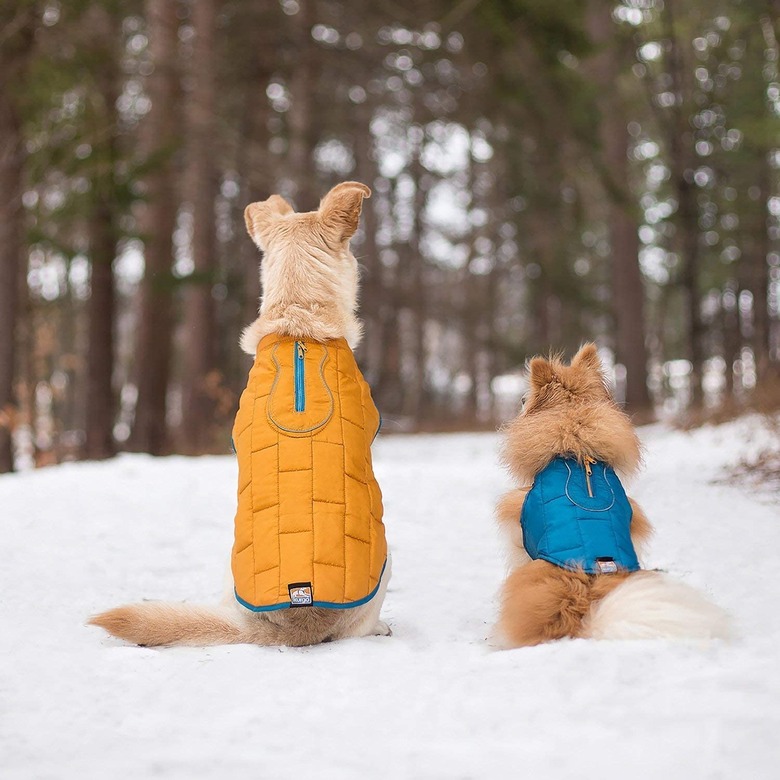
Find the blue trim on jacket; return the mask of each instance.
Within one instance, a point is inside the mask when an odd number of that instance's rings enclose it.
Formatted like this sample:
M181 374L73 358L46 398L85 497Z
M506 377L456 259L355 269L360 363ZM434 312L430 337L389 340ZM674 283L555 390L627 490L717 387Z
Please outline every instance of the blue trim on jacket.
M603 462L593 463L590 475L576 459L558 456L537 475L523 505L520 518L525 548L531 558L545 560L562 568L596 574L619 570L636 572L640 567L630 535L632 509L619 478L611 467Z
M377 593L382 581L387 562L385 559L377 586L367 596L354 602L340 603L313 600L311 604L294 608L319 607L331 609L347 609L361 606L369 602ZM290 601L267 606L254 606L240 597L234 589L234 595L237 601L244 607L254 612L267 612L292 608Z

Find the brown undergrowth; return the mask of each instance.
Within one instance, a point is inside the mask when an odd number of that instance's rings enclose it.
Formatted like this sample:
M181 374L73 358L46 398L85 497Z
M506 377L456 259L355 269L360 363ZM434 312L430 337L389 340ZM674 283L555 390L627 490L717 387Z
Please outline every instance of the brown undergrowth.
M780 413L763 414L763 423L771 434L771 443L753 455L744 457L729 471L728 480L735 479L743 484L776 494L780 497Z

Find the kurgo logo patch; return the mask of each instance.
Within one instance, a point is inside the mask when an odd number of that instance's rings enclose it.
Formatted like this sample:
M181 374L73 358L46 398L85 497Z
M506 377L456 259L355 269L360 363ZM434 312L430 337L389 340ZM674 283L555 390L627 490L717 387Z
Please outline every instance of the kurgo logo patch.
M600 573L604 574L617 572L618 568L613 558L609 557L600 557L595 560Z
M293 607L307 606L313 603L312 587L311 582L303 582L299 583L292 583L288 585L288 589L290 602Z

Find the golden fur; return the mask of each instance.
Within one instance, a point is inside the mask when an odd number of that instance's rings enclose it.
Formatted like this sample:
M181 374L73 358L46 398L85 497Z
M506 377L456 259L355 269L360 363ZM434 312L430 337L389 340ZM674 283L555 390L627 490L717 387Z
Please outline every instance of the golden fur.
M609 575L591 575L580 572L567 571L544 560L535 560L511 572L503 587L501 611L500 628L507 644L512 647L529 646L563 638L580 636L583 621L594 602L601 599L631 575L624 573Z
M547 359L537 357L531 360L529 367L529 392L523 411L506 429L506 441L501 457L519 484L530 484L535 476L558 454L568 453L582 462L587 457L607 462L624 477L631 477L638 471L641 461L639 440L629 419L615 404L608 391L595 345L586 343L576 355L568 367L555 357Z
M532 359L529 365L529 392L523 411L507 427L502 459L520 486L502 497L497 509L497 519L509 542L509 564L512 570L503 586L497 631L499 643L507 647L520 647L583 634L583 625L593 605L631 577L643 576L644 572L597 575L568 571L542 560L531 561L524 549L519 519L525 497L536 475L557 455L569 455L585 463L585 457L606 462L626 477L633 475L642 463L639 440L629 419L616 405L609 394L595 345L585 344L567 367L558 357ZM633 511L630 536L639 552L652 533L652 527L639 506L629 498Z
M356 261L349 249L349 241L357 229L363 199L372 194L367 186L354 182L345 182L336 186L323 198L317 211L298 214L277 194L265 201L251 204L244 210L248 233L265 255L260 271L263 293L258 317L241 336L241 348L253 357L261 338L270 333L322 340L344 337L354 349L362 336L361 325L357 318L358 270Z
M322 341L344 337L353 347L360 340L361 330L357 317L358 265L348 246L357 228L363 199L371 195L368 187L355 181L338 184L323 198L317 211L297 215L282 197L274 194L267 201L250 204L245 211L247 230L264 255L261 271L263 295L258 319L243 332L240 346L253 357L262 336L272 333ZM389 635L390 629L378 619L390 574L390 555L378 592L367 604L349 609L289 609L257 614L240 607L230 593L223 605L213 607L149 602L118 607L90 618L90 624L100 626L116 637L144 646L177 645L208 645L238 643L301 646L354 636Z
M161 646L184 645L198 646L247 643L262 645L308 646L351 636L389 633L389 629L375 620L366 621L367 605L349 610L331 610L318 608L282 610L261 615L241 614L239 606L208 607L185 604L172 604L157 602L144 602L114 608L91 618L88 622L104 629L114 636L140 646ZM378 606L372 607L378 613Z

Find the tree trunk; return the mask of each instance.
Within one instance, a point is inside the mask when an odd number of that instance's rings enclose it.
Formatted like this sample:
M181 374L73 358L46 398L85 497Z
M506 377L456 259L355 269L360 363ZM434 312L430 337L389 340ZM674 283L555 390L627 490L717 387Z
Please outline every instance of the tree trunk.
M472 424L477 418L479 391L479 344L477 333L479 326L481 306L480 295L480 278L473 273L472 263L476 256L476 242L480 231L472 225L468 239L468 253L464 262L462 277L456 285L460 293L457 297L460 304L455 313L460 322L463 345L463 364L461 368L467 372L470 379L469 389L464 400L463 419L466 424ZM468 151L464 173L464 189L471 195L467 212L472 212L476 205L473 144L473 131L469 129Z
M749 217L745 226L747 232L746 253L742 258L750 291L753 297L753 334L752 343L756 368L757 390L768 379L777 379L772 375L770 293L771 288L769 258L772 249L771 228L772 218L769 212L769 201L773 194L773 177L771 161L776 145L771 136L751 130L743 140L744 149L750 156L748 194ZM752 74L750 87L743 91L744 99L761 112L762 122L768 125L776 121L771 111L767 112L766 95L767 86L777 68L776 60L780 52L780 23L771 24L772 3L766 3L759 24L751 26L746 34L747 42L744 67L749 68ZM755 187L755 197L751 197L750 191ZM775 10L780 8L780 4L775 4Z
M355 249L361 268L360 314L365 334L362 347L364 370L369 382L376 380L380 373L382 345L379 337L384 306L383 273L377 240L378 225L377 212L377 201L381 195L374 191L372 198L364 202L361 219L362 231L362 241ZM378 173L371 124L373 109L371 101L367 100L354 111L358 126L352 137L352 147L355 158L357 180L374 189Z
M195 35L191 71L192 86L188 101L187 134L189 146L186 201L191 205L193 221L192 246L193 278L188 287L185 302L183 377L184 394L183 403L182 436L185 450L197 454L210 446L215 402L214 392L209 393L209 382L216 370L216 317L212 291L216 269L215 204L217 181L214 163L214 140L216 128L215 74L217 67L214 37L216 25L216 0L197 0L192 6L192 21Z
M24 153L21 122L14 92L24 73L27 56L33 45L33 32L37 19L31 10L20 9L14 13L24 17L13 20L19 23L15 34L9 39L4 40L0 58L0 473L13 471L14 465L12 432L16 408L14 385L17 352L16 343L20 299L19 295L24 264L23 253L24 214L22 200L23 184L22 180Z
M0 88L0 473L13 471L12 431L15 406L14 387L16 356L16 325L19 301L19 280L22 257L23 212L21 198L23 148L18 117L5 83Z
M676 223L678 248L682 265L681 283L686 307L688 354L691 363L690 386L690 405L695 409L703 404L702 382L704 355L703 340L705 329L702 319L699 289L700 257L697 195L693 178L694 160L693 137L688 110L692 104L689 85L690 75L675 25L674 8L671 0L667 0L663 13L669 45L668 70L676 102L672 109L673 119L667 131L672 185L677 201Z
M405 393L404 383L402 375L402 360L400 335L397 306L388 306L381 323L382 361L379 375L376 382L375 393L377 405L385 418L392 417L403 411Z
M738 306L739 287L735 282L728 285L724 293L721 297L721 303L720 307L723 337L723 356L725 365L724 374L724 393L721 401L722 405L732 404L735 398L734 375L734 367L739 355L741 339Z
M313 3L303 2L292 19L292 39L294 47L294 60L291 64L292 70L290 88L291 104L287 116L289 137L288 158L288 171L291 178L291 192L297 211L306 211L316 208L318 202L316 170L313 159L315 122L314 105L316 83L316 60L318 49L311 36L312 19L311 10Z
M236 155L235 169L241 172L241 193L234 217L238 238L235 251L237 281L240 306L238 327L230 334L230 343L222 346L229 357L231 383L239 394L246 384L247 358L238 347L238 333L257 317L261 292L259 269L261 254L246 232L243 216L244 207L249 203L268 198L276 189L276 157L269 152L270 139L269 118L272 112L263 93L277 65L275 50L267 40L265 45L259 44L254 50L243 72L242 106ZM245 12L250 13L245 23L268 29L267 19L246 7Z
M104 7L95 4L89 17L95 40L103 43L100 53L104 64L100 72L95 75L98 89L96 115L100 130L94 136L102 141L95 149L96 165L92 188L95 198L88 226L91 264L90 297L87 307L88 335L84 457L90 459L105 459L115 454L113 430L116 407L113 389L115 296L113 270L118 233L119 206L117 202L117 185L115 174L118 140L116 107L119 85L119 65L115 53L118 49L120 37L114 21Z
M426 286L425 260L422 249L423 232L424 228L423 217L427 196L424 180L426 173L422 161L425 144L425 129L422 121L419 127L420 139L414 151L409 173L414 183L414 196L412 208L412 234L409 241L407 262L406 295L413 317L412 338L415 367L414 375L405 398L405 411L418 425L426 416L428 403L427 370L428 357L426 339L426 323L429 312L427 307L428 297Z
M690 403L693 408L699 408L703 402L703 390L702 385L704 356L703 345L704 325L702 321L699 288L699 271L700 265L699 248L698 211L693 183L687 179L692 170L678 160L673 166L672 180L678 202L677 223L683 266L681 282L684 296L687 319L687 337L689 357L691 363L690 386Z
M113 215L109 203L105 201L95 209L90 222L90 241L91 263L90 296L88 304L88 339L85 440L84 456L89 459L101 459L111 457L114 453L113 429L115 408L115 399L112 384L114 357L114 329L115 295L112 265L115 256L116 238Z
M651 404L647 382L647 356L644 321L644 291L639 259L639 244L637 220L631 209L632 201L629 186L628 135L624 104L616 87L621 71L618 45L615 41L618 31L612 20L612 4L603 0L590 0L588 23L591 39L599 49L591 64L599 91L601 151L609 205L608 220L612 259L612 280L616 357L626 369L625 406L630 413L649 412Z
M177 142L176 111L177 84L176 55L178 46L176 4L173 0L146 0L145 8L149 39L150 57L154 67L147 84L151 107L146 119L142 141L147 158L158 158L146 181L148 201L141 222L145 245L145 273L142 285L138 345L138 398L134 425L129 445L130 449L158 455L166 451L168 441L166 425L166 402L171 358L172 304L173 300L171 267L173 252L172 237L176 222L177 204L172 156Z
M750 205L752 213L747 225L749 238L745 242L745 251L741 261L745 266L746 287L752 295L752 337L750 341L754 356L756 371L757 386L767 379L770 372L770 327L769 308L770 278L768 257L770 253L769 221L768 204L771 194L771 174L768 155L757 155L755 185L758 189L758 195Z
M385 289L381 311L380 327L381 361L375 391L378 405L385 417L403 414L407 389L406 377L403 375L404 361L400 314L405 304L405 269L408 261L407 246L396 241L394 236L394 247L398 254L398 263L385 275L391 279ZM388 196L389 201L388 208L392 212L399 197L396 179Z

